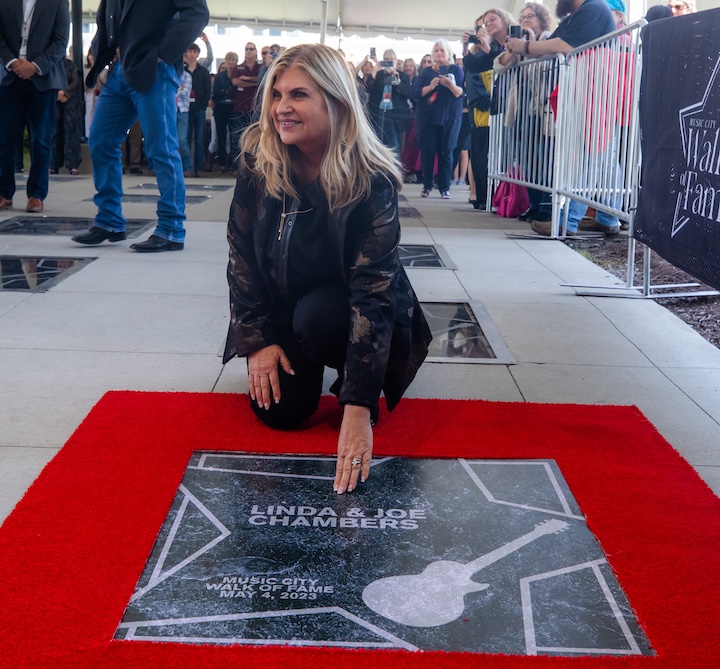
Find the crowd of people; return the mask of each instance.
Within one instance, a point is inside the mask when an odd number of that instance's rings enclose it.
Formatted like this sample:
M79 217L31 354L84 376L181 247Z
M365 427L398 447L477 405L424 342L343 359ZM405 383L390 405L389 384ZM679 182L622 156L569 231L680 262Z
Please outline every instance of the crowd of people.
M438 40L418 64L412 58L400 59L388 48L379 59L374 50L355 66L361 98L378 137L401 158L405 182L422 182L422 196L427 198L436 186L442 199L450 199L451 185L469 185L468 203L479 210L487 206L487 161L493 76L521 58L548 54L563 48L553 41L588 15L599 15L579 1L559 0L557 7L558 25L542 3L529 3L518 12L517 20L501 8L486 9L476 21L473 30L462 35L462 53L454 54L446 40ZM212 74L214 59L209 38L203 33L184 52L176 98L176 122L184 178L192 178L216 168L227 173L236 170L241 132L257 117L256 97L264 75L283 49L278 43L259 48L252 42L245 44L243 57L229 51ZM16 172L23 171L23 129L27 125L31 154L38 153L37 169L48 161L47 173L56 175L63 167L71 174L79 174L82 142L90 136L96 105L110 70L105 68L97 74L93 87L81 85L95 64L92 51L88 53L82 73L65 53L58 59L58 45L52 43L54 84L53 119L40 125L28 106L22 115L3 126L6 137L18 121L22 125L3 154ZM136 121L123 143L123 170L136 174L155 169L148 157L140 123ZM605 29L625 26L625 8L622 0L604 0L613 22L607 22L607 12L590 30L580 29L578 39L601 36ZM648 10L648 21L695 12L694 0L669 0L668 5L655 5ZM521 216L538 227L549 220L550 203L540 191L530 192L530 209ZM513 53L506 42L511 26L520 26L523 41L545 44L529 53ZM41 211L46 189L34 173L27 211ZM0 209L10 207L15 180L0 168ZM14 90L13 57L5 54L3 92ZM36 90L49 75L46 71L27 80ZM56 11L63 12L63 1L55 0ZM204 42L206 57L200 58L200 42ZM32 126L41 130L32 142ZM572 43L579 45L574 36L578 29L571 30ZM64 28L51 35L56 41ZM525 47L515 42L515 49Z
M564 53L626 25L624 0L558 0L555 18L542 3L529 2L521 8L516 18L500 7L487 9L476 19L473 31L462 34L462 54L453 54L446 40L438 40L417 66L412 59L397 59L393 51L386 51L380 61L372 51L355 68L365 102L379 138L401 156L405 182L422 181L421 197L427 197L436 186L442 199L450 199L450 185L466 183L469 187L468 203L479 209L486 208L490 116L497 104L493 92L493 79L519 60L557 53ZM537 234L550 235L551 203L547 194L531 189L529 193L530 207L518 217L528 221ZM647 14L647 21L694 13L694 0L670 0L669 4L652 6ZM619 230L616 221L600 212L588 228L613 233ZM584 211L578 206L571 206L569 232L573 233ZM510 37L511 27L516 27L518 37Z

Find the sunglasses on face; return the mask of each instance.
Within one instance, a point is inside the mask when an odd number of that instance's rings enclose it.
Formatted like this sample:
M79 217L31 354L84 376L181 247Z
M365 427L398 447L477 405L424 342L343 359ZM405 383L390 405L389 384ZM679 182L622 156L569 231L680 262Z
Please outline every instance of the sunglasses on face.
M668 6L671 10L680 11L687 9L685 4L669 4Z

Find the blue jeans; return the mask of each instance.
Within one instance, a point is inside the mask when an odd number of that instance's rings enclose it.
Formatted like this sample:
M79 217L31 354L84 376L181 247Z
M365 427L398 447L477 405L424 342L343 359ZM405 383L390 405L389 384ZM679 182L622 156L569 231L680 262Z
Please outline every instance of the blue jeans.
M157 207L158 222L154 234L169 241L184 242L185 232L183 225L185 218L185 186L178 142L175 95L180 81L174 68L164 62L157 62L157 80L149 91L141 93L130 87L123 75L121 63L116 63L109 73L107 82L98 99L93 120L89 141L96 191L94 201L99 209L93 225L112 232L124 231L126 223L121 207L123 193L122 184L121 143L138 117L143 130L146 154L155 171L160 196Z
M183 169L186 173L192 171L192 164L190 156L190 147L188 135L189 117L189 112L185 112L177 111L177 117L176 121L179 146Z
M188 131L187 136L188 150L192 144L193 134L195 139L194 152L194 172L201 172L204 166L205 149L206 109L202 108L195 109L196 103L191 103L190 106Z
M392 149L399 158L400 152L399 136L397 122L394 117L392 110L379 110L373 117L373 122L377 135L384 145Z
M11 200L16 190L14 173L18 143L27 120L31 144L31 165L27 183L27 196L43 200L47 197L52 153L52 136L57 90L39 91L30 80L17 79L6 86L0 84L0 196Z
M568 232L577 232L579 222L585 214L589 206L574 200L570 200L569 207L567 229ZM596 220L599 224L610 227L619 225L619 219L597 209Z
M608 147L596 157L602 168L610 168L610 181L614 183L614 188L618 188L619 182L620 168L617 161L617 148L615 142L610 142ZM587 210L588 206L571 199L568 206L568 213L567 232L577 232L579 222L585 214ZM618 218L601 211L597 209L596 221L601 225L608 227L618 226L620 222ZM604 203L616 209L619 204L618 196L613 195Z

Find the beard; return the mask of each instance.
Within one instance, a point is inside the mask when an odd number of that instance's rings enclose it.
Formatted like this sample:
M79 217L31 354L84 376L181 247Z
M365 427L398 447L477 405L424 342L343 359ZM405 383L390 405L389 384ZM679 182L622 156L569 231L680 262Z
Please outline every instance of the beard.
M559 20L572 12L574 4L574 0L558 0L556 8L556 14Z

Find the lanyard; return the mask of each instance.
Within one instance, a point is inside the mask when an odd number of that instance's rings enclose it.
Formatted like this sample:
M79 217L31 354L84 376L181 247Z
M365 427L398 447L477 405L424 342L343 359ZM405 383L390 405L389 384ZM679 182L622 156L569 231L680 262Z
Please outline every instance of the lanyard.
M21 36L22 38L19 57L25 59L27 55L27 50L29 31L33 16L36 4L36 0L25 0L24 5L24 12L22 30Z

